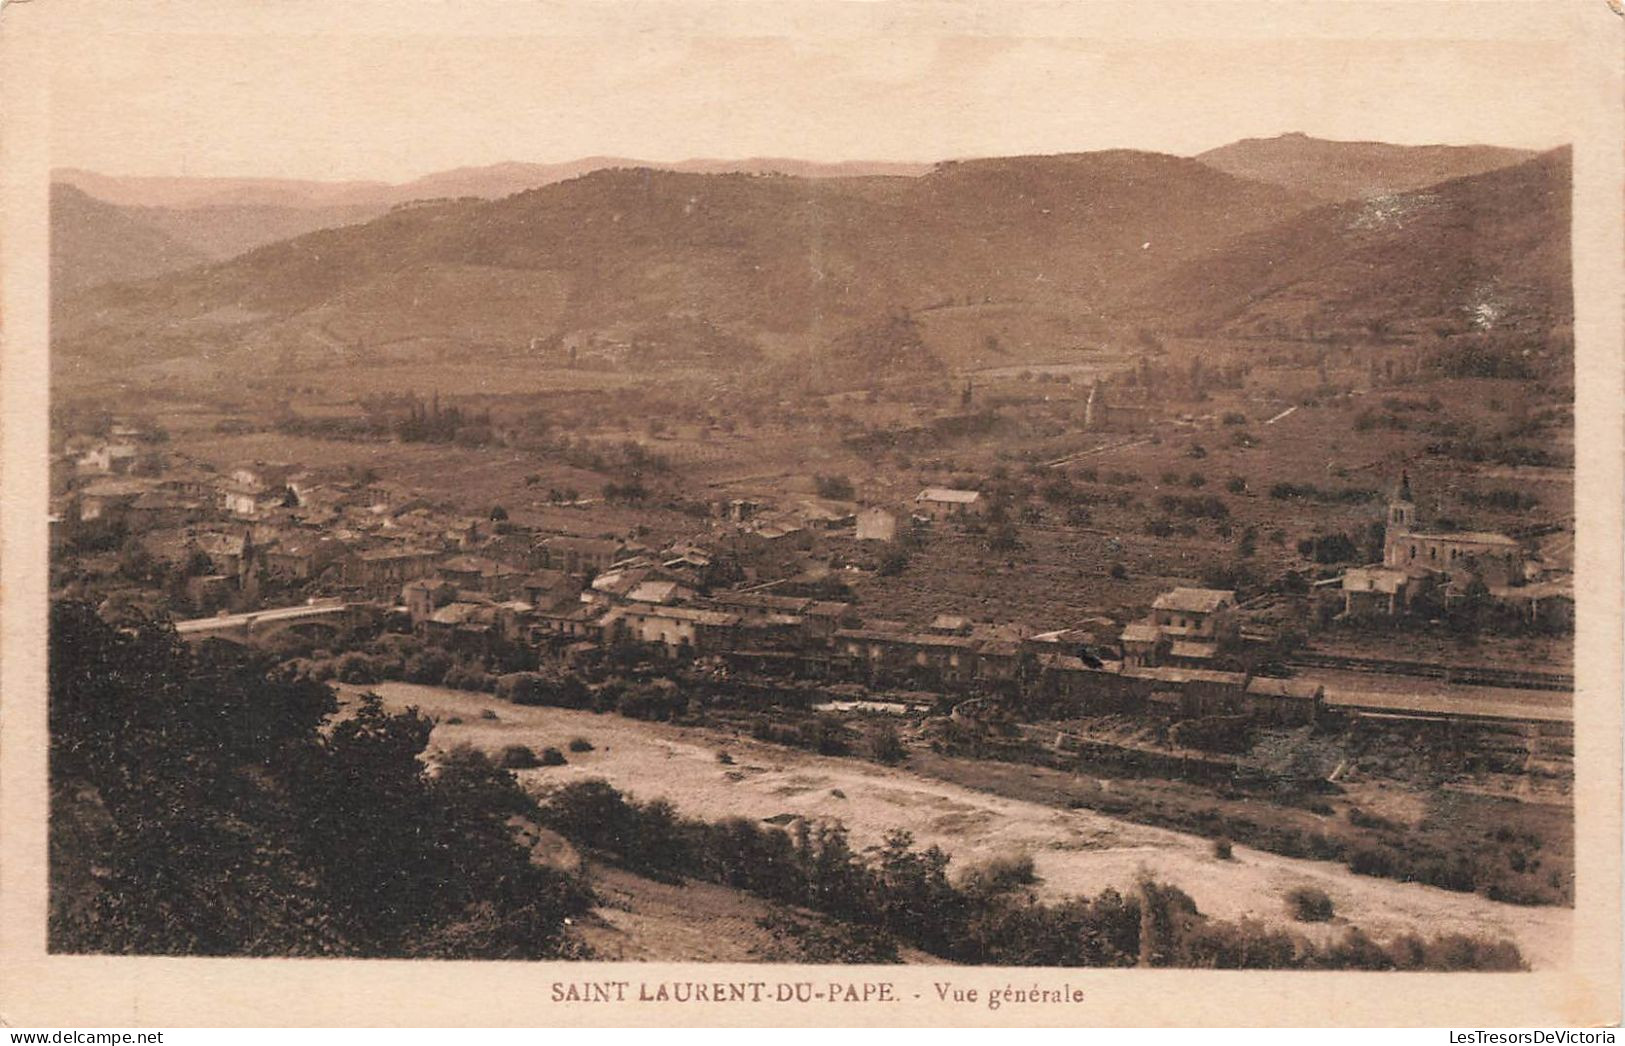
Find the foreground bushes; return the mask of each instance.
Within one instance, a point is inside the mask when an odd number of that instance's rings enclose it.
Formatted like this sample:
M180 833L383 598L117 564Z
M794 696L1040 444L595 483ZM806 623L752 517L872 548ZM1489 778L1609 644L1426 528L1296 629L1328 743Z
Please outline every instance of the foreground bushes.
M600 779L562 785L543 796L540 819L571 840L637 872L671 882L693 877L745 890L776 902L811 909L857 927L866 927L956 963L1012 965L1345 969L1522 969L1516 945L1452 936L1425 941L1406 936L1381 946L1353 928L1331 945L1317 945L1301 935L1251 922L1223 923L1203 917L1189 897L1175 887L1144 880L1127 895L1109 889L1094 897L1039 904L1018 887L1032 878L1031 862L1018 858L973 870L957 885L947 875L949 857L937 847L916 851L910 833L897 829L868 857L854 853L840 824L796 822L791 832L736 817L715 822L680 817L670 802L631 800ZM872 936L843 934L836 947L827 935L811 943L840 961L886 961L887 941Z
M508 822L534 805L510 774L473 750L453 749L429 775L422 760L433 723L412 710L391 714L370 694L341 717L330 688L249 652L218 648L189 651L169 626L150 622L115 630L85 604L59 603L52 608L50 663L51 879L49 945L52 951L121 954L401 957L534 959L579 956L565 921L590 907L591 895L577 878L533 863Z

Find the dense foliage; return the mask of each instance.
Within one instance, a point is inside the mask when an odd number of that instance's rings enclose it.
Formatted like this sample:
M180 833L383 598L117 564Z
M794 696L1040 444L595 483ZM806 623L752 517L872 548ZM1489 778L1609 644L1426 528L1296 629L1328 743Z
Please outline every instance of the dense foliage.
M532 808L510 774L476 751L453 752L431 776L420 759L431 724L413 710L390 715L373 696L339 717L330 688L238 653L190 654L169 626L146 622L114 629L83 604L63 603L52 608L50 669L51 783L51 947L55 951L203 955L308 955L539 958L569 953L562 920L591 902L583 884L530 861L509 822Z

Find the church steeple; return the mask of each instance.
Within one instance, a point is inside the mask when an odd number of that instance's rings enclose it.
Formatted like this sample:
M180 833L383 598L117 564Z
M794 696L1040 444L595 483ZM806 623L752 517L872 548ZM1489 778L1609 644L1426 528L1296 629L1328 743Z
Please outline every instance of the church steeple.
M1407 471L1402 471L1399 485L1389 500L1387 525L1389 532L1408 531L1414 528L1416 523L1416 507L1409 481Z

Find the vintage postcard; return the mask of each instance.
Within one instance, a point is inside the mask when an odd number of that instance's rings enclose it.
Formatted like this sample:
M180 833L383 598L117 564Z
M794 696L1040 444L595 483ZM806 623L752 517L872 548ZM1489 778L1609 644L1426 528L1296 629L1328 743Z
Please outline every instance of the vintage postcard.
M4 454L0 784L0 1019L11 1025L1612 1025L1620 1019L1621 14L1606 3L417 2L11 0L0 9Z

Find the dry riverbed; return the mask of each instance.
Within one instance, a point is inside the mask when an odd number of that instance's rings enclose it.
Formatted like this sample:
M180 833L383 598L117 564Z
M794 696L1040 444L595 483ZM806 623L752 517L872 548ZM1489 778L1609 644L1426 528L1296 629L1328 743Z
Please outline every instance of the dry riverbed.
M583 711L510 705L489 695L400 683L373 686L391 709L413 706L437 720L430 747L444 751L463 742L493 753L510 744L565 749L578 736L594 744L593 752L567 753L568 765L519 772L527 785L602 777L619 789L642 799L667 798L685 815L707 819L796 817L837 819L847 826L855 849L876 845L891 828L907 828L920 846L939 844L960 867L994 856L1030 853L1035 859L1042 897L1093 894L1110 887L1127 890L1143 870L1188 892L1203 912L1225 919L1252 918L1319 936L1353 923L1379 939L1410 930L1425 935L1454 932L1515 940L1535 969L1566 965L1573 912L1568 908L1515 906L1421 885L1357 876L1339 864L1282 857L1237 845L1231 861L1216 859L1209 839L1130 823L1090 811L1064 809L996 795L851 758L824 757L703 728L681 727ZM1315 885L1332 897L1337 915L1330 925L1294 924L1285 913L1284 897L1293 887ZM732 756L731 766L717 759L723 749Z

